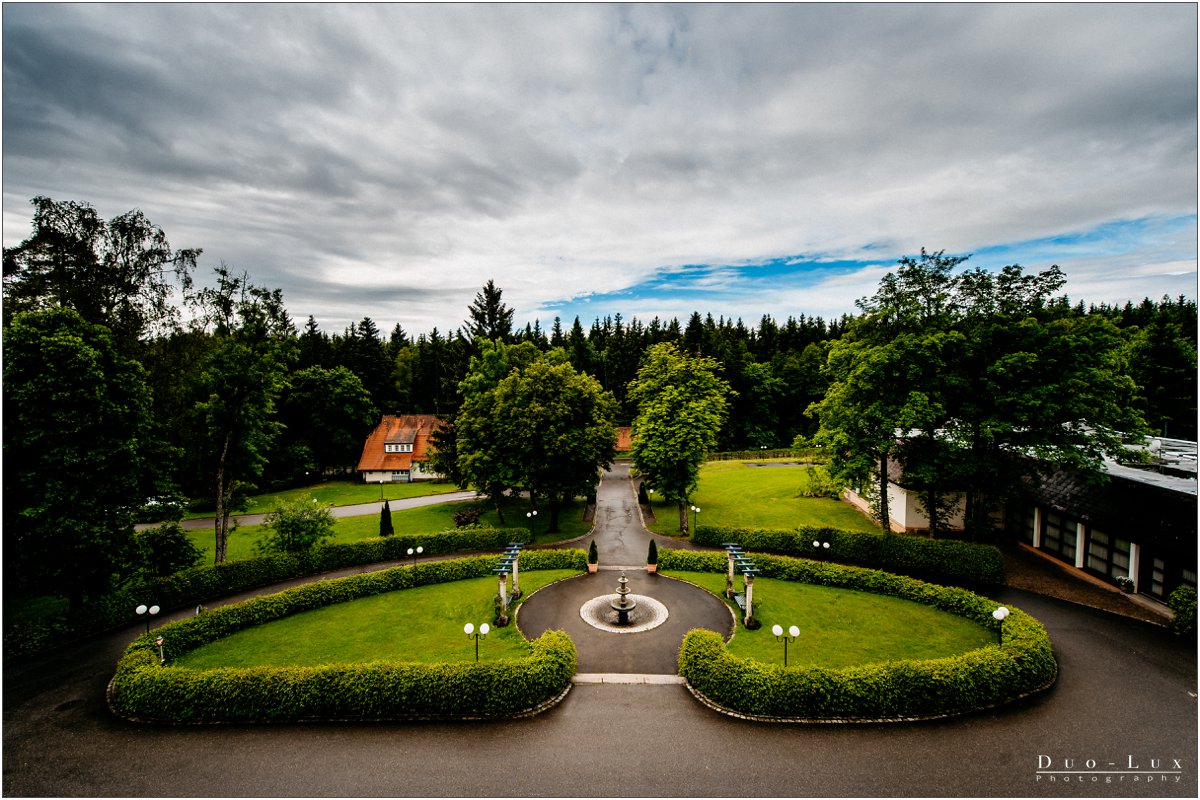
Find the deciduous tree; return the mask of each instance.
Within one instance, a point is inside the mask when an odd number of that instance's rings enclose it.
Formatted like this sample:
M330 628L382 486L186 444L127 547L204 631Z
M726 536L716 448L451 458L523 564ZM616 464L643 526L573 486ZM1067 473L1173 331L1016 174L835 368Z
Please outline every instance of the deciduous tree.
M632 455L636 468L646 475L646 481L669 501L679 504L679 531L687 532L687 501L697 485L700 465L708 454L715 449L726 411L729 385L717 375L719 364L709 357L684 355L674 343L666 342L651 347L627 394L638 410L632 425Z

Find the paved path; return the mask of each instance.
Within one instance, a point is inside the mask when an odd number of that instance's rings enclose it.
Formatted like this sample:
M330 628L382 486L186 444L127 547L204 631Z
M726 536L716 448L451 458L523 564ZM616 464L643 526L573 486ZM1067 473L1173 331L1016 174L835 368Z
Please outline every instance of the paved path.
M391 510L396 511L452 502L462 502L476 499L477 495L472 490L399 499L388 500ZM376 501L371 503L332 507L331 512L334 517L349 517L380 513L383 505L383 501ZM215 521L213 517L181 520L181 527L187 530L213 529ZM233 516L240 525L258 525L264 523L265 513ZM139 529L154 527L152 523L137 525Z
M894 726L794 726L747 723L714 713L692 699L685 687L633 672L587 669L561 705L535 718L485 723L165 727L132 725L109 716L102 695L116 660L139 630L136 626L5 667L3 703L3 791L6 796L826 796L1196 797L1197 781L1196 655L1193 646L1181 644L1160 628L1044 596L1006 589L994 598L1032 613L1048 627L1061 667L1060 681L1050 692L1026 703L944 722ZM1088 759L1128 774L1071 782L1036 775L1046 757L1060 770L1067 758L1079 769ZM638 544L624 528L610 539L613 553L637 554ZM618 573L604 570L586 580L615 584ZM578 611L564 595L560 609L565 619ZM654 592L665 579L638 574ZM1144 774L1128 773L1131 762Z

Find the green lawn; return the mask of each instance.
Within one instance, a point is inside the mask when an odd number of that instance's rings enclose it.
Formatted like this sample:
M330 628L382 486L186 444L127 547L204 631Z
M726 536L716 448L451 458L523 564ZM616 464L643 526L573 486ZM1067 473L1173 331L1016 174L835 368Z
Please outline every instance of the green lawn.
M281 666L397 660L430 663L474 660L474 643L462 631L464 623L490 622L496 586L495 578L478 579L414 588L327 607L248 629L184 655L176 665L197 669L266 665ZM782 663L783 646L769 630L774 623L801 629L797 640L789 645L789 665L847 666L893 660L943 658L995 643L994 633L970 621L909 601L873 594L760 578L755 583L755 610L764 627L750 632L739 626L729 648L736 655L769 663ZM492 631L480 644L480 660L523 657L530 649L514 625ZM577 573L567 570L522 572L520 581L526 597L542 586ZM721 595L725 577L717 573L670 573Z
M319 503L338 506L377 502L381 500L381 488L379 484L365 484L360 481L341 480L323 482L305 487L251 496L246 510L237 513L252 514L268 513L282 500L315 498ZM420 481L412 483L400 483L382 484L383 499L392 500L454 492L459 490L453 483L427 481ZM190 511L185 515L186 520L213 516L215 509L209 508L204 510Z
M413 509L392 512L394 531L399 535L440 532L454 527L453 513L468 508L486 509L479 520L481 524L500 528L529 527L529 521L525 515L528 510L528 502L522 499L507 498L503 504L506 525L501 525L493 507L476 501L461 503L444 503ZM559 512L559 533L552 535L545 533L549 521L544 521L545 509L541 510L535 527L536 543L546 543L574 538L587 534L592 524L583 520L585 505L582 500L577 500ZM339 518L335 522L333 542L351 542L379 536L379 514ZM247 525L240 527L230 535L227 550L227 560L237 560L256 557L254 546L263 534L263 525ZM214 534L211 528L187 532L189 537L205 553L206 563L212 562L214 548Z
M476 644L463 633L465 623L491 623L497 579L488 577L398 591L326 607L248 629L205 646L182 657L175 665L197 669L224 667L313 665L391 660L430 663L474 661ZM503 628L494 628L479 643L480 661L527 656L532 650L513 623ZM522 572L519 579L524 596L553 581L579 574L571 569Z
M834 668L893 660L942 658L997 643L995 633L971 621L912 601L870 593L761 578L754 580L753 610L763 627L751 632L739 624L729 648L734 655L767 663L783 664L783 645L771 632L772 625L797 626L801 632L794 643L789 643L788 666L810 665ZM674 572L665 574L692 582L724 597L725 574ZM735 580L735 588L741 592L743 585L740 575Z
M696 517L699 525L773 529L791 529L803 526L828 527L852 531L879 532L879 527L849 505L837 499L801 497L801 492L807 484L807 468L782 466L754 467L743 461L717 461L702 464L698 488L691 501L702 510ZM676 506L650 495L656 522L648 527L656 533L670 535L678 533L678 514Z

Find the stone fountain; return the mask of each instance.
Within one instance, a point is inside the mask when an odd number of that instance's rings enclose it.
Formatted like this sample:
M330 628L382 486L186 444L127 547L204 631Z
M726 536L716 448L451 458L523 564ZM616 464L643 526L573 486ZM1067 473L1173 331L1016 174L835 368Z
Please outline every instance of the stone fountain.
M617 612L617 625L629 625L629 615L637 606L636 596L631 598L625 574L623 570L618 582L617 595L610 602L611 608Z
M669 613L664 605L653 598L632 593L628 586L628 580L623 570L615 594L605 594L587 601L580 609L581 618L594 628L613 633L637 633L653 629L666 621Z

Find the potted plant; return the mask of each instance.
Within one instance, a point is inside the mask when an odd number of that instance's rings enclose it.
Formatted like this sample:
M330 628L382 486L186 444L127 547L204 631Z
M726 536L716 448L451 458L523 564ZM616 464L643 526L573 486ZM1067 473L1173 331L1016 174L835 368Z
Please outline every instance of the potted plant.
M1135 585L1133 579L1127 576L1118 576L1116 579L1117 584L1122 591L1126 593L1132 593Z
M656 541L651 539L648 546L647 565L647 573L656 573L658 555Z
M593 538L590 544L588 552L588 573L596 573L598 569L598 548Z

